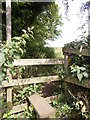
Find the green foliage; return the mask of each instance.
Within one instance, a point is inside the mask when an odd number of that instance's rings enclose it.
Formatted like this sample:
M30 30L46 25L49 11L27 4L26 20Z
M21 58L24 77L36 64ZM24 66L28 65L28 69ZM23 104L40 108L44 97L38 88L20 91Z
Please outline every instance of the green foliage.
M34 84L32 85L28 85L24 86L14 87L13 92L13 99L14 105L20 104L26 102L26 96L29 96L36 92L40 92L40 87L41 89L40 85L38 88L38 85Z
M59 76L62 80L64 79L66 75L66 71L65 70L64 65L60 66L57 67L57 72Z
M88 98L89 96L86 95L86 91L85 93L85 97L84 94L84 92L82 92L86 90L84 89L81 93L80 87L74 85L73 87L71 84L67 84L67 88L65 88L65 84L63 84L65 83L61 84L60 88L59 86L58 94L53 100L52 98L51 104L55 109L55 117L61 119L70 120L74 119L74 120L78 119L76 120L82 120L80 119L84 120L87 119L85 120L89 120L89 112L88 107L89 103ZM78 90L76 89L79 88Z
M14 120L23 119L33 119L34 120L35 118L35 114L33 106L31 105L29 109L27 106L27 109L20 113L16 114L11 114L12 111L11 110L7 111L3 114L3 118L4 120L11 119L16 119Z
M78 80L81 81L82 81L83 78L89 78L90 70L90 57L81 55L71 55L70 58L71 59L70 62L70 71L72 74L72 76L77 76ZM85 37L85 33L87 32L83 32L83 34L78 37L81 37L77 40L65 45L65 47L71 48L72 50L72 48L77 49L81 50L80 51L81 53L83 49L89 49L90 48L89 39L90 39L88 35L88 37Z
M20 86L14 87L13 90L13 101L14 105L13 103L14 106L19 104L26 103L27 102L26 97L31 95L36 92L38 92L39 94L40 90L40 85L32 84L33 85ZM3 119L12 118L20 119L18 118L22 119L21 118L27 119L25 118L34 119L35 119L35 115L33 106L31 104L29 108L28 104L27 103L27 109L20 113L16 114L12 114L12 110L7 110L3 115Z
M21 37L13 37L11 42L7 45L4 45L1 50L1 51L0 55L1 54L0 58L1 56L0 62L0 66L2 69L1 68L2 71L0 75L0 79L1 77L3 81L5 79L8 80L8 78L6 75L7 69L8 68L11 74L14 75L15 73L14 67L13 64L14 59L20 59L20 58L25 52L25 48L24 50L26 43L26 41L31 41L29 40L33 39L33 34L31 30L29 29L28 31L24 30L23 29L24 35L23 33Z
M88 78L88 74L87 67L86 65L80 67L80 66L73 64L71 67L70 65L71 73L74 73L71 75L76 76L77 76L78 80L80 81L84 78Z
M51 105L55 108L55 117L61 119L70 119L71 118L71 114L72 108L69 104L66 103L66 98L67 100L66 96L67 96L63 90L63 88L62 87L58 88L60 89L58 93L58 96L51 101ZM68 95L68 97L69 97L69 96Z
M12 16L12 37L17 36L21 36L22 34L22 29L27 29L28 27L33 28L33 35L35 39L30 42L28 40L26 43L25 51L26 49L26 54L23 55L22 58L42 58L55 57L53 48L45 47L47 38L48 39L53 40L60 34L61 34L61 30L57 29L57 26L61 26L62 24L61 19L61 15L58 14L58 6L54 3L56 2L39 2L41 3L33 2L12 2L12 8L11 6ZM3 14L3 37L4 41L5 39L4 37L6 36L5 33L5 14ZM5 3L3 3L3 9L5 9Z
M88 97L87 95L86 92L85 93L84 92L80 92L81 90L79 89L79 92L77 92L78 94L77 95L73 94L73 92L70 91L69 89L68 91L70 95L73 98L73 101L71 105L73 109L72 112L74 114L76 112L76 115L75 116L77 116L77 119L81 119L79 118L81 115L82 119L86 119L89 120L89 109L88 109L89 102L88 102ZM84 91L85 91L85 90Z
M78 39L75 39L75 41L68 43L70 44L65 44L65 48L66 47L72 48L79 49L82 47L83 49L88 48L90 48L90 44L89 39L90 41L90 36L87 36L86 38L85 33L87 32L83 32L81 36L80 34Z

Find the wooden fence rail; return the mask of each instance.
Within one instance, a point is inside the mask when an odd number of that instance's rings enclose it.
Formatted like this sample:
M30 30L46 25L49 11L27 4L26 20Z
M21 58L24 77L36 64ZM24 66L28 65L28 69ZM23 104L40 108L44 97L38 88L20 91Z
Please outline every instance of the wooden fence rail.
M21 79L14 79L8 82L9 81L2 81L2 87L11 87L19 85L25 85L37 83L42 83L47 82L58 81L60 79L58 75L54 76L50 76L40 77L29 78Z
M14 60L13 65L16 66L21 66L34 65L53 65L60 64L64 64L64 59L22 59L18 60Z
M83 87L90 89L90 79L84 79L84 82L83 79L81 83L77 78L68 76L69 77L67 77L63 80L68 83L70 83Z
M82 51L79 50L81 49L77 49L65 47L64 49L63 47L63 52L69 54L74 54L79 55L90 56L90 49L82 49Z

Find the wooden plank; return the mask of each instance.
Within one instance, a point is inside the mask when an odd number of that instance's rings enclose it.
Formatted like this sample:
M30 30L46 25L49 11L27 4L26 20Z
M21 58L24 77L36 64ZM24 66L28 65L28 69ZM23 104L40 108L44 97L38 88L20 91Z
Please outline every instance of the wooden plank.
M7 88L7 102L11 102L12 104L12 88Z
M10 113L12 114L17 113L18 113L25 110L26 108L27 110L27 103L25 103L20 105L14 106L13 107Z
M12 109L6 108L4 109L3 113L8 110L9 110L11 111L7 114L11 115L12 114L21 112L25 110L26 108L27 110L27 103L24 103L24 104L13 106Z
M47 101L43 100L45 99L43 98L38 94L36 93L30 97L28 97L29 100L32 105L33 105L36 112L39 116L41 118L47 118L51 115L54 114L55 111L53 107L49 105Z
M64 64L64 59L21 59L19 60L14 60L13 65L16 66L30 65L51 65L60 64Z
M80 83L78 79L74 77L67 77L63 80L66 82L74 84L80 86L90 89L90 80L86 79L82 82L84 83Z
M14 79L8 82L9 81L2 81L2 87L10 87L20 85L26 85L36 83L41 83L54 81L58 81L60 79L58 75L54 76L50 76L40 77L29 78L23 79Z
M60 78L57 74L56 76L52 76L38 77L31 78L21 79L14 79L11 81L10 82L6 81L2 81L2 87L11 87L19 85L26 85L30 84L39 83L49 82L63 80L61 79ZM64 80L64 81L74 84L78 85L83 87L90 88L90 80L87 80L87 79L82 82L84 83L80 83L77 78L71 77L66 77Z
M63 51L64 53L73 54L79 55L90 56L90 49L82 49L81 53L80 50L81 49L73 49L65 47L64 49L63 47Z
M12 88L7 88L7 102L11 102L12 104ZM7 69L7 75L10 83L12 81L12 77L9 71L9 69Z
M6 0L6 37L7 43L8 45L11 41L11 0Z
M6 39L8 45L11 41L11 0L6 0ZM12 90L13 89L9 88L7 90L7 102L11 102L12 104ZM8 69L7 72L7 74L10 81L11 78L11 76Z

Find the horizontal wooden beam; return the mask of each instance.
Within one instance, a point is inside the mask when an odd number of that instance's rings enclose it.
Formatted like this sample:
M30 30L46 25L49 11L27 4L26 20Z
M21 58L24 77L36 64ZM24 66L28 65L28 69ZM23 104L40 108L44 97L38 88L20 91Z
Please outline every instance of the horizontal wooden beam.
M10 109L8 108L4 108L4 109L3 113L8 110L9 110L11 111L7 114L9 115L21 112L27 109L27 103L25 103L23 104L14 106Z
M9 81L2 81L2 87L11 87L19 85L26 85L36 83L41 83L54 81L58 81L60 79L58 75L54 76L50 76L40 77L29 78L21 79L14 79L8 82Z
M27 110L27 103L25 103L20 105L14 106L13 107L11 111L11 114L18 113L25 110L26 108Z
M65 47L64 46L63 51L64 53L73 54L79 55L90 56L90 49L82 49L81 53L80 50L81 49L73 49Z
M16 66L23 66L26 65L24 66L29 65L49 65L60 64L64 64L64 59L22 59L18 60L14 60L13 65Z
M74 84L80 86L90 89L90 78L89 80L87 79L83 80L82 84L77 78L73 77L67 77L63 80L66 82Z
M18 79L14 79L8 82L9 81L2 81L2 87L11 87L21 85L25 85L37 83L41 83L48 82L57 81L61 80L59 76L57 75L55 76L51 76L37 77L32 78ZM90 80L85 79L83 82L84 83L80 83L78 79L74 77L67 77L63 80L66 82L74 84L80 86L87 88L90 88L90 81L89 83Z

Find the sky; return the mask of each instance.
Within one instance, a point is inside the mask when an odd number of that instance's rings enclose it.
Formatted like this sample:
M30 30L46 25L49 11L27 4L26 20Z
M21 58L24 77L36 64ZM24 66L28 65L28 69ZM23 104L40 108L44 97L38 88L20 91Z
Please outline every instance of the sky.
M61 0L57 0L56 3L57 5L58 3L59 9L59 14L62 14L62 17L64 25L62 27L62 29L61 27L63 34L62 32L62 37L60 36L54 41L47 41L47 43L48 43L50 47L63 47L64 45L65 44L70 42L73 41L78 38L79 35L81 35L83 30L78 30L78 29L86 20L86 16L88 15L88 11L85 12L82 19L81 20L81 15L77 15L80 13L80 7L83 2L87 2L89 0L75 0L73 1L69 0L69 10L68 14L69 18L69 22L66 18L65 20L65 16L64 11L65 13L64 7L61 2ZM86 36L88 33L88 25L89 24L85 25L84 30L85 32L86 30Z

